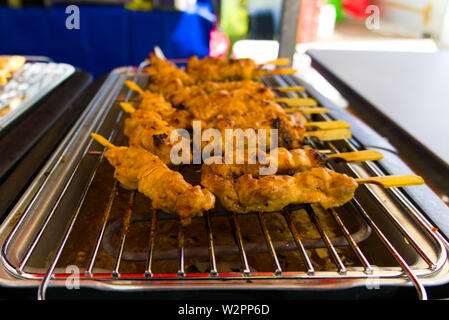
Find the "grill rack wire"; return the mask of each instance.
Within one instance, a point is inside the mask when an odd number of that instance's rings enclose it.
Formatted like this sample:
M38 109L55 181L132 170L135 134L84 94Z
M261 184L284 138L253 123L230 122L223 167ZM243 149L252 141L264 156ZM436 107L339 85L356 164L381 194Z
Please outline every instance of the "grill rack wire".
M175 280L184 279L205 280L292 279L349 278L364 279L388 277L406 279L416 288L419 299L427 299L427 294L420 278L438 271L446 260L446 251L440 237L411 201L405 196L401 189L395 188L389 190L406 208L440 249L440 254L436 260L428 255L417 239L394 216L369 186L364 186L387 212L388 217L397 229L412 246L417 253L427 264L426 270L413 270L355 197L349 204L368 226L367 232L374 232L397 263L400 269L397 273L384 275L370 262L358 244L361 240L350 233L337 209L330 209L329 213L339 227L344 237L343 243L350 247L363 267L363 272L348 270L336 249L335 240L330 238L322 226L319 218L311 205L303 206L313 224L320 234L322 241L337 269L337 273L327 276L316 273L301 236L292 221L290 212L287 207L282 213L296 245L296 249L301 257L306 268L305 272L284 272L279 262L276 246L272 240L263 213L256 213L265 242L273 267L273 272L265 273L257 273L251 272L247 257L247 252L238 221L238 215L234 213L229 215L242 267L240 272L222 273L217 269L216 249L210 212L205 212L204 217L208 242L208 251L210 267L210 273L193 274L185 273L185 263L184 228L179 223L178 236L177 261L178 266L176 274L155 274L152 269L155 239L157 233L158 215L156 211L152 212L146 267L141 274L121 274L120 269L128 232L131 224L136 191L130 191L128 208L123 217L119 246L116 252L114 268L110 273L99 274L94 272L95 261L103 241L107 227L109 215L120 185L115 180L106 206L102 225L98 231L97 238L84 273L79 275L81 279L108 280ZM10 241L24 222L27 210L36 199L33 199L13 227L2 247L2 261L11 273L20 278L31 279L39 279L38 298L45 299L47 290L52 280L67 278L73 274L55 273L56 266L66 243L76 222L80 208L95 176L95 172L91 178L76 211L72 217L45 273L29 273L24 270L28 261L53 215L54 211L50 212L40 230L36 235L18 266L12 265L7 258ZM98 156L97 169L103 158L103 151L93 150L91 141L84 152L84 156ZM374 175L385 175L379 166L372 162L365 163ZM277 77L276 83L285 85L298 85L290 78ZM353 139L347 139L343 142L352 151L358 151ZM330 142L326 144L332 152L340 152L334 143ZM355 178L360 176L351 164L346 164ZM141 64L135 73L134 81L142 71L145 64ZM320 115L323 119L329 121L334 119L327 115ZM295 94L305 97L309 96L304 91ZM316 148L316 141L310 138L309 143ZM130 99L132 92L128 91L125 101ZM109 139L117 133L113 131ZM267 84L274 80L268 79Z

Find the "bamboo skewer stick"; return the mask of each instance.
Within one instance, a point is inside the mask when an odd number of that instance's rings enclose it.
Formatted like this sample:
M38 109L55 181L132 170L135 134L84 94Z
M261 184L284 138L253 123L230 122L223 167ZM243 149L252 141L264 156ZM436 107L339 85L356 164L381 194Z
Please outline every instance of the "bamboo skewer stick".
M330 141L348 139L352 137L352 135L350 131L346 129L334 129L332 130L325 130L309 131L304 133L303 136L308 137L312 136L317 138L321 141Z
M116 148L116 146L107 140L107 139L100 135L96 133L91 133L92 138L93 138L99 143L103 146L109 149Z
M125 84L130 90L138 92L140 95L144 95L144 90L134 82L129 80L125 80Z
M383 158L384 156L381 152L374 150L363 150L361 151L352 152L340 153L332 154L328 154L327 157L332 159L333 158L341 159L347 162L353 162L374 161L379 160Z
M304 127L309 128L317 128L322 130L341 129L348 129L351 127L350 124L345 121L337 120L333 121L321 121L309 122L303 123Z
M278 68L280 69L276 69L268 71L264 71L264 75L287 75L294 74L298 71L296 69L290 68Z
M290 107L314 107L318 106L318 104L316 100L312 98L277 98L272 101L279 103L283 103Z
M120 105L123 110L127 113L131 114L135 112L136 110L130 103L124 102L120 102Z
M167 60L167 59L161 48L158 46L154 46L154 52L156 55L158 57L163 60Z
M401 187L416 185L421 185L425 183L421 176L413 175L393 175L391 176L370 177L368 178L359 178L355 179L358 184L375 184L380 186L384 188Z
M280 92L293 92L302 91L306 91L306 88L302 86L293 86L289 87L270 87L271 90L274 90Z
M285 108L284 111L289 114L291 113L295 113L297 112L305 114L313 114L328 113L329 110L327 108L319 107L312 107L310 108Z
M282 66L289 65L291 61L290 58L280 58L261 64L264 66L269 65Z

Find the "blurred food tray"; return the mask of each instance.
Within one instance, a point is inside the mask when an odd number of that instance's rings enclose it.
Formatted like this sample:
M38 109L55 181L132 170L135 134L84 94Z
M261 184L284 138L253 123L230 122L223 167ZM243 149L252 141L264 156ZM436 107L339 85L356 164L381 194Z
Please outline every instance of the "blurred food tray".
M14 73L6 85L0 87L0 133L29 109L35 105L38 101L50 92L62 82L72 75L75 71L74 67L68 64L48 62L27 62L22 68Z

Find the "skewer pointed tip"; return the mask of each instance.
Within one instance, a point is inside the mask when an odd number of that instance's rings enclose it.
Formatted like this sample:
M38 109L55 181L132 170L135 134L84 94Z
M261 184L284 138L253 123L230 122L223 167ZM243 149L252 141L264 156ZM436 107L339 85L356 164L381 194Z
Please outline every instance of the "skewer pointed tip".
M130 103L126 102L120 102L120 105L123 110L127 113L131 114L135 112L136 110Z
M110 142L105 138L99 134L95 133L92 132L91 135L92 138L105 147L109 149L115 148L116 146Z
M284 66L289 65L291 61L290 58L279 58L262 64L265 65L263 66L267 65Z
M130 80L125 80L125 84L130 90L135 91L142 95L144 94L144 90L141 88L134 82Z

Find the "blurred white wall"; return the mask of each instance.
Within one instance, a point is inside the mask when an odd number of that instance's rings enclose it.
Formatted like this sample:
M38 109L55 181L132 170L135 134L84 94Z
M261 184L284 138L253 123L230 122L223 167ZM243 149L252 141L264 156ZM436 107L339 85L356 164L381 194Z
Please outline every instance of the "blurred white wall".
M436 40L442 47L447 46L447 42L449 23L449 0L377 0L376 3L380 7L381 21L379 32L382 33L395 34L403 36L420 38L423 37L430 37Z

